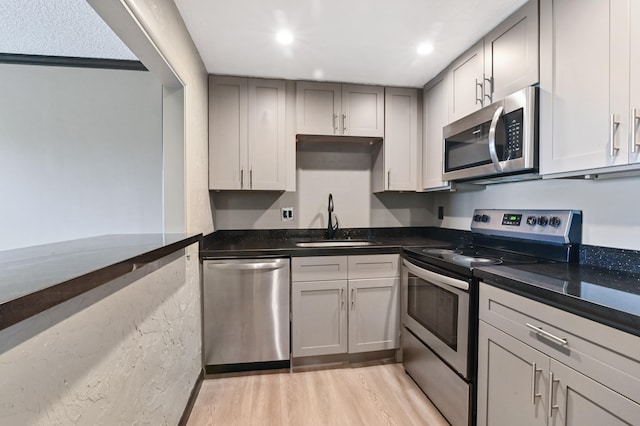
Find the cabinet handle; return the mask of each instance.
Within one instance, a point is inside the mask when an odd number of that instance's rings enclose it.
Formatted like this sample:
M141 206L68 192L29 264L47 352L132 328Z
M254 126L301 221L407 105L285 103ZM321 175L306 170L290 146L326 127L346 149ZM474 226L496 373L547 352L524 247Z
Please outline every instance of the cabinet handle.
M489 101L489 103L492 103L492 98L494 89L493 86L493 77L488 78L484 77L484 82L489 84L489 88L488 95L484 89L484 85L483 88L484 98L487 98Z
M568 343L567 339L561 338L554 335L546 331L539 327L533 325L529 323L526 323L527 328L528 327L537 333L542 335L562 345L567 345Z
M548 415L549 419L553 417L553 410L559 408L559 406L553 404L554 396L554 384L559 382L559 380L558 379L554 379L554 373L550 371L549 393Z
M542 370L541 369L537 369L537 367L536 362L532 363L532 384L531 388L532 400L532 405L534 405L535 407L536 402L536 398L538 398L542 397L542 394L538 393L536 393L536 379L537 373L542 372Z
M483 93L482 95L483 89L483 85L476 77L475 82L475 95L476 99L475 102L476 106L479 102L482 107L483 105ZM478 87L480 87L480 97L478 97Z
M344 294L344 288L341 288L340 290L341 306L341 310L344 310L345 303Z
M338 126L337 122L338 116L337 114L333 114L333 120L334 134L337 134L338 132Z
M387 189L390 190L390 173L391 175L390 169L388 169L387 174Z
M636 153L638 151L638 147L637 126L640 117L637 112L637 108L634 107L632 110L631 123L631 133L632 131L631 139L631 146L632 144L631 151L632 153Z
M240 183L241 189L243 189L244 179L244 171L242 167L240 170Z
M253 187L252 178L252 167L251 167L249 172L250 178L250 184L249 188L252 188Z
M355 309L355 304L356 300L355 299L354 288L352 288L351 291L351 308L352 310Z
M620 124L620 122L615 121L615 114L611 114L610 117L610 157L615 157L619 149L619 148L615 146L615 132L618 127Z
M343 134L347 134L347 117L346 113L344 113L342 114L343 124Z

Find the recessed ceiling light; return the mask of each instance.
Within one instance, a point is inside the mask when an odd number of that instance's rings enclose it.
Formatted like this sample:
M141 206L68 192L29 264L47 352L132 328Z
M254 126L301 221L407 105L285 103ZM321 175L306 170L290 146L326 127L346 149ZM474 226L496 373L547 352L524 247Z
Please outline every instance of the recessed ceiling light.
M276 39L280 44L287 45L291 44L293 41L293 36L290 31L289 31L285 29L278 31L276 35Z
M433 44L432 44L428 42L425 42L417 46L417 53L420 55L427 55L433 52L434 48Z

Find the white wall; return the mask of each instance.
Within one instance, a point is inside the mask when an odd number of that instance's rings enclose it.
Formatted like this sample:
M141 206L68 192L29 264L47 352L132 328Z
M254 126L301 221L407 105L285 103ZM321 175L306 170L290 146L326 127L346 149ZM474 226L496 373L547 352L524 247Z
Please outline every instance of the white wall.
M181 416L201 369L201 302L198 245L193 245L186 250L186 256L177 258L144 278L142 269L0 332L0 424L176 424ZM124 0L184 85L184 105L186 221L187 231L208 233L213 230L207 180L207 74L172 0ZM99 0L114 7L122 7L119 0ZM126 217L135 217L140 212L125 208ZM134 120L145 111L130 111L129 116ZM140 33L139 28L127 29Z
M162 89L158 80L149 72L26 65L0 64L0 197L3 206L0 210L0 250L22 247L109 233L162 232Z
M371 151L367 145L353 145L340 149L333 144L325 150L297 150L296 192L259 192L255 191L211 192L212 202L215 209L215 229L283 229L327 228L328 193L333 194L334 210L341 228L371 227L421 226L433 223L433 217L428 208L432 205L429 194L401 193L371 194ZM280 217L281 207L294 207L294 222L283 222Z
M193 386L194 372L200 365L199 288L191 283L194 278L187 271L197 269L198 257L193 255L188 261L181 250L123 277L88 292L0 332L0 425L117 425L132 424L175 425L179 420Z
M630 177L590 181L570 179L560 179L501 184L489 186L483 192L439 194L434 203L434 208L441 204L445 209L445 219L438 224L443 227L468 230L474 208L568 209L583 210L583 244L640 250L640 221L637 216L640 209L640 177Z

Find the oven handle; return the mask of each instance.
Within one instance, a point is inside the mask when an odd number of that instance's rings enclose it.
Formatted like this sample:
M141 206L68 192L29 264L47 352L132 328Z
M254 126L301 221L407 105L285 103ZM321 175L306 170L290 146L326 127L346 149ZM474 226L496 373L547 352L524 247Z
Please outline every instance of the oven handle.
M429 281L435 284L443 285L461 289L465 291L469 291L469 283L466 281L456 279L443 275L432 272L416 266L411 263L405 259L403 259L403 265L411 272L418 277Z

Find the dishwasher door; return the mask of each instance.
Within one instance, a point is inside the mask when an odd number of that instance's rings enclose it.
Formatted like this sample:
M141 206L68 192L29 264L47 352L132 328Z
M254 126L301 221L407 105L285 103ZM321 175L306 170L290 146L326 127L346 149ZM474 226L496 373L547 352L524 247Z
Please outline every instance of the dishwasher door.
M204 357L205 365L216 365L263 362L289 360L290 352L290 259L242 259L240 260L207 260L203 261L204 271L204 309L203 313Z

